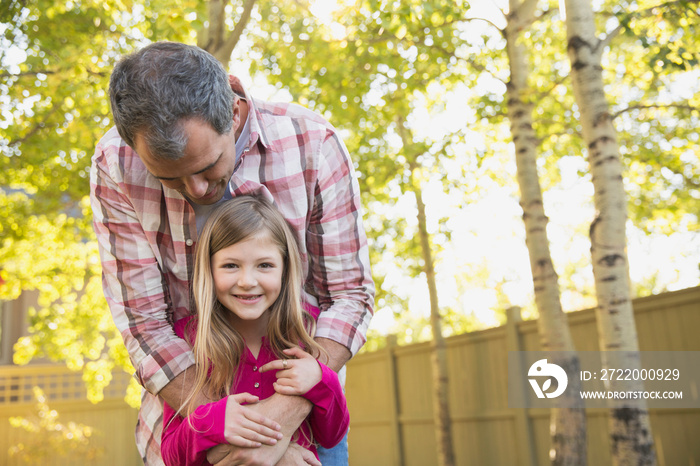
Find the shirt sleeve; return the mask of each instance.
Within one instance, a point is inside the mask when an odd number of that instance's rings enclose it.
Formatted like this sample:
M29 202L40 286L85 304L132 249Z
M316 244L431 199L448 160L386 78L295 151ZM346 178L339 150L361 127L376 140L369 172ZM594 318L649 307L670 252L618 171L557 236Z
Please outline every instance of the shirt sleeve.
M325 448L332 448L342 440L349 427L349 415L344 393L336 372L319 362L322 372L322 379L303 396L314 404L308 418L313 435L315 441Z
M328 338L347 347L353 356L365 343L367 330L373 311L375 289L370 270L368 246L362 220L359 184L347 150L335 131L329 128L318 155L320 159L314 196L314 204L307 232L307 249L309 256L309 265L315 293L322 311L318 319L316 337Z
M93 224L98 242L102 265L104 293L115 323L122 336L136 372L135 376L139 383L151 393L156 394L176 376L195 362L188 344L174 334L169 317L172 313L167 304L168 300L162 272L141 222L140 214L135 209L120 171L118 151L131 149L124 146L119 137L98 143L91 169L91 189L90 196L93 213Z
M176 413L168 404L164 402L163 429L161 444L161 453L164 463L168 466L181 466L209 464L206 460L207 450L221 444L227 443L224 436L226 407L228 396L217 402L200 406L188 417L184 418Z

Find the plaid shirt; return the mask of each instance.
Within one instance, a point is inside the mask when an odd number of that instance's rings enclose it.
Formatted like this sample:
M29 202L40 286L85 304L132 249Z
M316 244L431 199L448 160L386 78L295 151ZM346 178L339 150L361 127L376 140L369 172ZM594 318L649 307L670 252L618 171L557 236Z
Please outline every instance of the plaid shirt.
M103 289L116 325L122 335L140 384L145 387L136 433L137 444L146 464L160 464L160 437L162 425L162 401L155 395L171 380L194 362L190 347L174 333L171 323L191 313L189 288L193 269L197 230L193 208L180 193L164 186L148 172L137 155L112 128L97 145L91 168L91 203L103 270ZM347 150L333 127L318 115L297 105L255 101L248 97L250 126L249 143L233 173L229 186L233 196L259 192L273 201L294 228L300 239L307 293L317 297L320 310L316 336L330 339L346 346L354 355L364 343L373 308L374 286L370 272L367 242L362 224L359 187Z

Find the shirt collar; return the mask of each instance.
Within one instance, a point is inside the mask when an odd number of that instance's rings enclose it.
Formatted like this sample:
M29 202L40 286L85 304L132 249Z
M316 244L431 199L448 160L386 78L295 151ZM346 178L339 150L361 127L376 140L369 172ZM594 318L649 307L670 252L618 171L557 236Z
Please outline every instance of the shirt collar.
M262 115L258 109L254 101L245 88L244 87L243 92L248 105L248 109L249 135L249 147L253 147L258 141L268 150L270 147L269 139L263 129L262 120Z

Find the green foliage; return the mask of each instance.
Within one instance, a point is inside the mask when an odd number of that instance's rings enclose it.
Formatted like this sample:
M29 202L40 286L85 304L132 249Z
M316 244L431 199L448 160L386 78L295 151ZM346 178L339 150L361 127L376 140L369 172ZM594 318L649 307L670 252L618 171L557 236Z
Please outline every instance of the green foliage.
M90 400L98 402L115 366L133 372L120 336L114 327L102 293L99 257L92 227L88 196L90 157L98 140L111 125L107 92L110 70L120 57L149 40L165 38L193 43L197 29L202 23L204 4L194 1L151 1L147 4L125 0L66 2L9 0L0 10L0 126L0 258L2 279L6 282L0 288L0 300L16 299L22 291L39 290L39 307L30 311L30 335L19 340L15 348L14 361L21 365L39 356L65 362L72 370L83 370ZM139 404L131 393L130 404Z
M612 10L623 29L623 34L627 39L635 42L647 51L646 68L660 74L681 70L686 71L696 68L700 63L700 53L694 45L700 37L700 29L698 25L700 10L694 1L669 2L662 4L648 0L637 3L633 7L627 2L617 2L612 6Z
M700 157L697 128L700 124L700 97L686 88L696 85L700 68L700 55L696 46L700 38L699 18L700 10L695 2L670 2L664 5L648 1L631 8L625 3L612 7L622 32L611 42L607 79L618 84L607 91L613 100L619 129L621 151L627 167L626 185L630 196L629 213L635 224L647 232L666 234L685 229L692 231L700 228L698 213L700 209Z
M36 357L47 357L53 360L62 361L73 370L90 369L84 373L91 401L96 402L102 399L103 381L111 377L111 369L116 361L126 370L131 368L121 337L114 326L102 293L101 276L97 246L94 239L86 240L80 238L92 236L92 226L86 221L87 215L79 218L59 214L54 216L44 215L30 215L14 235L5 238L0 248L0 259L7 282L0 290L4 299L13 299L23 290L39 290L39 309L30 309L30 335L20 338L15 347L14 359L16 364L24 364ZM95 361L101 361L108 356L113 364L95 366Z
M58 413L50 408L42 391L39 387L34 387L34 395L36 399L36 414L30 418L18 417L11 417L9 421L12 427L21 429L32 434L29 441L13 445L9 450L9 455L17 459L23 464L47 464L56 458L65 457L77 462L84 463L93 461L103 455L103 449L91 444L96 432L89 426L72 422L65 424L58 422Z
M2 18L5 39L0 86L6 128L1 143L3 156L0 160L0 186L25 192L31 196L31 210L37 215L77 208L87 189L89 157L95 142L110 124L106 92L109 69L124 48L116 22L118 18L102 6L102 2L89 2L77 5L71 3L37 2L21 7L12 1L12 16ZM17 64L7 66L10 52L25 59Z
M455 51L460 42L454 26L467 9L460 2L402 0L393 2L359 1L342 6L329 21L311 15L299 16L300 4L265 4L260 7L260 17L270 18L273 29L251 33L255 49L262 56L254 65L253 71L264 70L278 87L285 87L296 100L323 113L346 132L345 140L356 164L367 214L365 218L375 279L378 286L377 303L379 308L386 306L397 311L406 311L406 298L398 296L385 285L385 275L377 264L390 260L409 277L422 276L425 268L423 252L418 237L414 212L408 220L397 215L397 207L402 198L413 196L430 180L441 180L445 191L465 190L465 177L460 169L451 172L443 162L459 158L453 148L463 141L463 131L445 134L442 140L429 140L416 134L416 124L411 121L412 114L426 106L431 113L444 109L442 98L431 95L428 87L438 85L447 90L459 77L450 70L456 64ZM450 233L443 218L434 229L431 224L431 254L437 258ZM452 167L464 167L463 163L454 163Z

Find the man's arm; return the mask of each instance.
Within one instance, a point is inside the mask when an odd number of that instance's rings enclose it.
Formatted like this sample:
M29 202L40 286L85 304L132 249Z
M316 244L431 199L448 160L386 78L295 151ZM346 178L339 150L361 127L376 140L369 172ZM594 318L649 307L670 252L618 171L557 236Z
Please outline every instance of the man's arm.
M359 184L347 150L335 130L329 124L317 155L316 178L313 196L314 202L310 215L306 235L306 243L311 281L306 284L309 292L317 297L320 310L315 336L318 341L324 339L335 342L347 349L345 354L340 348L330 347L334 359L329 366L336 370L362 347L373 311L375 290L370 268L368 244L363 224Z
M184 402L190 394L195 376L195 367L191 366L179 374L164 387L158 394L167 404L177 411L181 408ZM194 395L195 401L197 405L203 405L215 401L210 399L200 392Z
M138 157L128 146L124 146L115 129L111 129L99 143L92 161L90 184L91 188L90 196L93 213L93 222L98 242L102 265L104 293L115 323L123 338L140 384L153 394L160 392L174 376L193 364L194 360L188 344L174 334L168 316L171 311L168 297L178 290L165 290L162 269L153 244L154 232L150 232L143 222L161 221L160 216L153 214L154 204L161 205L162 190L155 180L148 181L144 175L137 180L126 181L124 177L130 170L143 174L143 167Z

